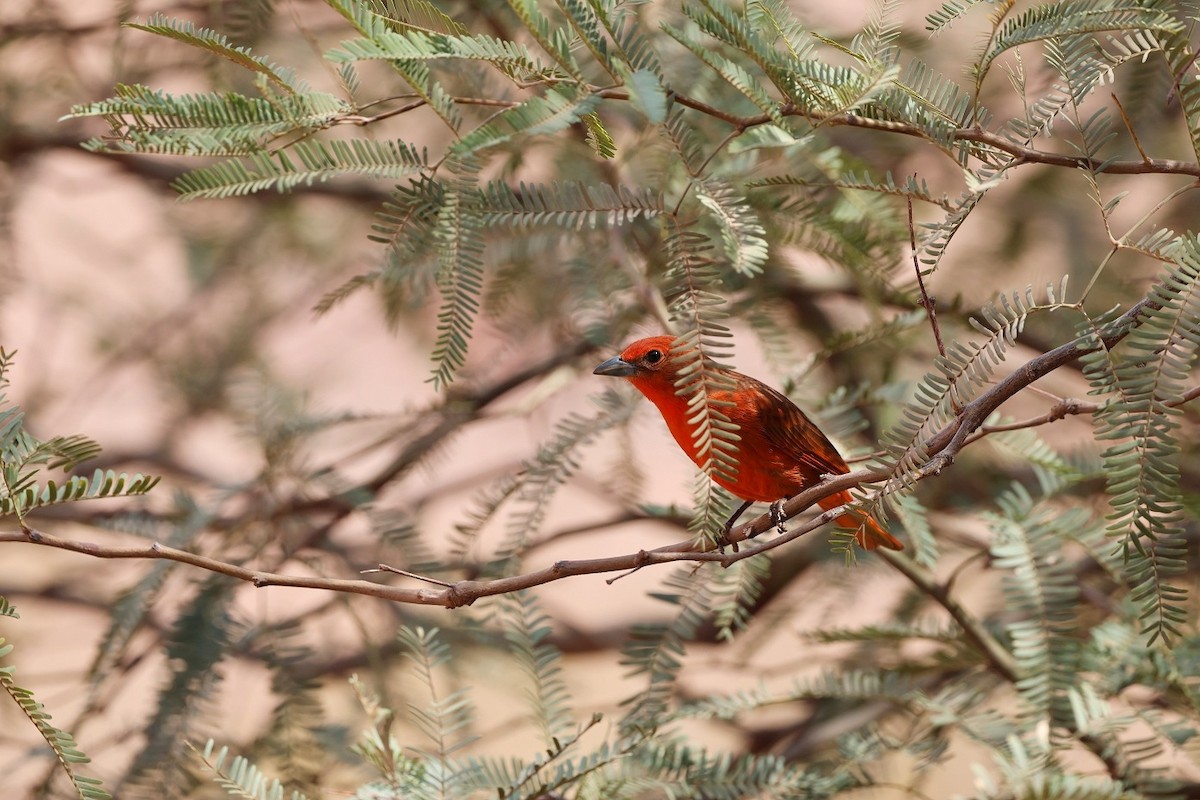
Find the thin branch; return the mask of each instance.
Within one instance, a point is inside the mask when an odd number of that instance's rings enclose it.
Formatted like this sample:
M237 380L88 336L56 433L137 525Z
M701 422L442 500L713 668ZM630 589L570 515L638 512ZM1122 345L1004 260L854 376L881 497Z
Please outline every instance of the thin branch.
M1100 161L1094 159L1039 150L1009 140L998 134L977 128L959 128L949 134L949 142L973 142L1012 156L1016 162L1085 169L1095 173L1114 174L1178 174L1200 178L1200 163L1158 158ZM828 114L800 109L789 103L780 106L782 116L802 117L826 127L844 126L883 131L925 140L943 147L942 142L933 142L922 127L900 122L871 119L848 113ZM741 116L685 95L673 94L673 102L729 124L739 131L772 122L771 116L764 114ZM98 152L92 155L113 159L127 168L170 184L187 170L151 159L128 159L127 154ZM77 137L16 136L17 145L11 135L0 145L0 160L13 160L11 151L34 152L57 146L78 148ZM344 185L334 182L310 187L311 191L352 195L357 199L375 200L379 193L354 184ZM347 115L344 122L332 121L330 125L345 124L364 125L416 109L425 104L423 100L406 104L401 110L389 111L370 117ZM629 91L619 88L593 88L593 94L603 99L629 100ZM515 101L500 101L471 97L453 97L458 104L511 106Z
M993 433L1003 432L1036 427L1063 419L1068 416L1091 414L1097 413L1103 407L1099 403L1084 401L1074 398L1064 398L1057 403L1046 413L1014 422L980 426L978 430L966 440L968 444ZM1176 398L1161 402L1164 408L1175 408L1186 404L1200 396L1200 386L1195 386Z
M364 580L329 578L313 578L278 574L251 569L170 547L156 542L149 545L105 545L57 537L34 528L27 527L18 531L0 531L0 542L24 542L66 550L106 559L161 559L179 562L248 582L257 587L274 586L326 589L356 594L362 594L402 602L433 605L445 604L426 595L443 593L424 589L408 589L372 583Z
M1010 155L1020 162L1075 168L1085 168L1092 172L1108 174L1178 174L1200 177L1200 163L1166 159L1153 158L1124 161L1120 160L1102 161L1085 157L1043 151L1011 141L996 133L976 128L959 128L949 133L949 142L973 142ZM801 109L789 103L780 105L780 113L784 116L802 117L826 127L844 126L884 131L932 141L925 129L908 123L872 119L849 113L827 114ZM737 128L744 129L773 122L771 116L764 114L744 116L733 114L687 96L677 94L672 96L676 103L721 120ZM622 89L605 89L596 93L602 98L625 100L629 99L629 93Z
M417 100L396 108L370 116L365 116L358 114L344 116L337 119L335 124L351 124L359 126L365 126L391 117L398 116L425 105L425 100Z
M451 583L435 578L429 576L425 576L382 563L380 563L377 568L361 570L363 574L382 573L390 573L399 575L438 586L445 587L451 587Z
M935 308L935 299L929 296L924 281L918 258L912 198L907 196L907 214L912 260L921 297L919 303L926 311L933 333L938 351L942 358L946 357L946 351L937 319Z
M928 452L949 463L961 448L968 436L981 426L988 416L1007 400L1054 370L1102 347L1110 349L1122 340L1140 321L1142 312L1157 305L1150 299L1145 297L1099 332L1100 345L1096 344L1093 336L1080 337L1030 360L975 399L964 406L956 419L932 437L926 445Z
M786 544L840 517L847 509L844 505L824 511L776 537L758 541L733 553L714 552L706 540L682 542L648 551L602 558L560 561L534 572L491 580L463 580L451 583L410 576L435 585L415 588L389 586L358 579L293 576L251 569L154 543L147 546L101 545L62 538L25 526L14 532L0 532L0 542L25 542L83 553L98 558L168 559L252 583L255 587L288 586L360 594L398 602L453 608L470 604L482 597L510 593L577 575L634 571L651 565L685 561L714 561L725 566ZM962 408L954 421L933 436L927 450L932 456L911 480L920 480L941 473L992 411L1041 376L1102 346L1113 347L1139 323L1140 313L1152 303L1145 298L1095 336L1081 337L1033 359ZM946 584L940 584L902 555L880 552L885 559L949 613L963 629L965 635L997 672L1011 681L1018 676L1010 656L978 620L955 600ZM889 470L861 470L830 477L790 499L783 507L785 519L793 517L821 499L863 483L889 479ZM776 526L769 513L734 529L726 536L730 544L754 537ZM1179 399L1180 404L1200 394L1198 386Z
M1110 95L1120 114L1128 132L1137 150L1142 157L1143 162L1148 162L1151 160L1143 148L1131 121L1117 95L1114 91Z
M951 141L974 142L1009 154L1020 162L1085 169L1096 173L1113 174L1178 174L1200 177L1200 163L1166 159L1122 160L1102 161L1086 157L1066 155L1039 150L1010 141L995 133L973 128L960 128L950 134ZM928 140L928 134L920 127L904 123L874 120L852 115L842 114L822 121L827 125L843 125L891 132ZM792 111L793 115L805 116L811 119L819 119L820 115Z
M973 142L1010 155L1018 162L1087 169L1091 172L1109 174L1182 174L1200 178L1200 163L1168 159L1150 158L1143 153L1140 160L1102 160L1040 150L1014 142L996 133L973 127L955 129L949 135L949 142ZM884 131L931 141L928 132L919 126L902 122L871 119L847 112L830 114L798 108L790 103L782 103L779 110L782 116L802 117L825 127L845 126ZM673 102L728 123L736 129L735 133L774 121L769 114L737 115L686 95L672 94ZM593 88L591 93L603 99L628 101L631 95L625 88ZM454 97L454 102L465 104L485 104L510 105L511 101L488 101L482 98ZM424 101L404 106L404 111L412 111ZM379 118L395 115L389 111ZM556 81L540 81L544 84Z
M944 608L962 629L966 637L985 656L992 667L1010 682L1015 682L1020 675L1011 655L977 618L970 613L951 595L948 584L939 583L934 576L911 559L898 552L879 550L878 555L894 567L926 594Z
M653 550L603 558L562 561L531 573L484 581L464 580L436 588L408 588L382 585L359 579L290 576L243 567L155 543L147 546L102 545L65 539L28 527L18 531L0 532L0 542L24 542L78 552L100 558L169 559L245 581L257 587L284 586L321 589L373 596L392 601L452 608L471 603L481 597L508 593L577 575L627 571L650 565L682 561L715 561L725 566L787 543L837 518L847 509L843 505L823 512L777 537L759 542L736 553L715 553L708 542L686 541ZM955 420L932 437L926 447L931 457L912 479L919 480L942 473L990 413L1033 381L1101 346L1112 348L1138 324L1141 312L1152 304L1145 298L1099 332L1099 345L1094 337L1082 337L1032 359L962 408ZM784 518L789 520L823 498L867 482L877 482L890 478L889 470L861 470L829 477L795 496L783 506ZM733 529L726 538L730 544L754 537L776 526L769 513ZM374 486L408 462L398 458L368 483ZM493 397L515 384L505 380L484 394ZM1189 398L1200 394L1200 387L1187 392Z
M684 188L672 212L673 215L678 215L688 194L695 185L698 178L717 155L726 147L744 132L741 128L731 131L719 142L705 159L694 171L689 168L689 173L692 178Z

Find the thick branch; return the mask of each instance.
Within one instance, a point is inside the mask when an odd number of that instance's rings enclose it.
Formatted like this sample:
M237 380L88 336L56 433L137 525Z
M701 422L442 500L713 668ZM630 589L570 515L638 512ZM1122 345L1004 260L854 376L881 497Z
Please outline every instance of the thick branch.
M1100 344L1094 344L1094 337L1081 337L1030 360L964 407L954 422L933 436L927 444L927 451L930 455L941 454L953 459L968 435L981 426L985 419L1001 405L1020 391L1056 369L1100 348L1110 349L1118 343L1138 324L1141 312L1153 304L1149 298L1144 298L1098 333Z
M931 437L924 447L928 460L915 479L919 480L937 474L950 465L970 436L1002 404L1028 386L1058 368L1098 349L1093 337L1082 337L1030 360L970 402L963 406L954 420ZM864 483L883 481L893 476L889 470L860 469L841 475L833 476L791 498L783 507L785 518L790 518L823 498ZM1140 313L1152 303L1149 299L1143 299L1099 332L1099 340L1105 348L1112 348L1136 326ZM765 514L731 531L728 538L732 543L767 532L773 525L769 514Z

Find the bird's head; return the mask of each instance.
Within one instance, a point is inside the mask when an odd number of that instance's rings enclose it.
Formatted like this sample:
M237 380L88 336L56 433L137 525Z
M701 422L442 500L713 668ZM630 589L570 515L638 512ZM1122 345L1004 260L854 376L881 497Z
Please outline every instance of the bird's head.
M688 352L686 347L681 351L674 336L660 335L639 340L630 344L617 356L608 359L594 368L594 374L599 375L625 378L631 382L641 393L661 407L663 403L673 403L678 400L676 384L683 361L681 354Z
M630 344L619 355L608 359L597 366L593 372L597 375L627 378L635 382L639 380L649 380L666 378L672 384L678 367L672 348L674 337L663 335L641 339Z

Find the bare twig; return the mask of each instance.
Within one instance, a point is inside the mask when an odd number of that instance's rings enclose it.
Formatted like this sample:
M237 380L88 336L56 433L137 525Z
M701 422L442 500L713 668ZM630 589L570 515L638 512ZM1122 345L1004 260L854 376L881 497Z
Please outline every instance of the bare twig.
M962 629L966 637L983 654L994 669L1008 680L1015 682L1018 677L1018 671L1011 655L977 618L966 610L950 593L948 584L939 583L932 574L901 553L881 550L877 553L926 594L944 608Z
M946 357L946 352L935 310L935 299L929 296L924 281L918 258L912 198L907 196L907 213L912 259L921 297L920 304L926 311L933 333L938 351L942 357Z
M1117 95L1114 91L1110 95L1120 114L1135 146L1142 158L1143 162L1149 163L1151 160L1143 148L1138 137L1131 121Z
M422 575L395 567L381 562L376 568L372 568L361 570L362 574L369 574L385 572L399 575L443 587L451 587L451 583L429 576Z

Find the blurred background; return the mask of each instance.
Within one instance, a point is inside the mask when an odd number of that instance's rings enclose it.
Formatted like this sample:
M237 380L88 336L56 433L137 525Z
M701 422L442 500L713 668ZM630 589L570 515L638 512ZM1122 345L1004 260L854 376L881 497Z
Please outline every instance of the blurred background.
M351 578L381 562L448 579L535 570L557 561L622 554L687 540L695 472L650 406L589 372L631 339L662 331L662 233L646 218L606 229L488 235L487 286L467 359L449 389L431 383L439 310L436 280L370 237L397 182L352 176L244 197L182 201L170 184L202 159L87 152L80 143L108 132L101 119L62 117L131 83L175 93L254 89L246 75L205 52L119 24L163 12L219 31L335 94L339 77L320 54L355 35L341 15L318 0L174 3L6 1L0 11L0 345L16 354L8 393L35 436L82 433L104 446L93 467L163 476L146 501L98 501L45 510L32 524L58 536L111 544L154 539L269 571ZM528 757L542 746L503 632L518 612L498 599L451 611L310 590L254 587L167 562L104 560L27 544L3 543L0 590L22 614L0 627L18 678L94 760L89 769L119 796L207 796L186 741L201 747L209 737L255 756L313 796L348 796L373 773L348 748L371 723L348 679L354 673L391 708L422 691L395 637L400 624L441 629L454 654L440 686L472 689L476 754ZM852 457L870 454L937 352L914 292L904 203L848 197L818 186L774 210L797 227L778 236L761 277L728 279L733 365L791 393ZM847 643L813 633L913 618L927 598L904 575L870 554L848 569L819 531L738 572L718 593L759 582L740 633L711 618L695 632L672 692L680 703L741 690L780 691L858 669L895 669L932 693L980 670L948 636ZM951 242L930 283L950 342L966 341L968 315L998 294L1070 279L1077 296L1112 248L1087 181L1072 170L1031 166L992 190ZM533 589L578 720L606 715L590 736L608 736L646 683L621 654L636 626L670 623L679 609L653 595L676 591L688 568L576 577ZM989 568L987 521L980 515L1013 480L1037 483L1025 453L983 443L919 493L941 553L929 574L956 578L955 597L994 628L1004 623L1001 575ZM672 730L722 752L776 754L805 765L837 758L847 734L878 724L878 737L915 738L903 704L873 696L856 703L803 693L727 716L698 713ZM604 118L618 143L615 160L596 159L578 131L512 144L483 173L513 184L571 176L658 188L674 201L682 178L650 157L663 137L623 108ZM989 747L958 731L948 754L892 750L874 764L862 797L949 797L978 791ZM860 163L878 175L919 175L935 196L963 191L962 168L935 148L908 137L839 128L820 150L844 176ZM40 739L15 708L0 703L0 781L7 796L68 793ZM923 20L937 5L916 2L893 9L903 45L969 88L959 68L976 54L987 11L931 38ZM1188 159L1177 111L1159 71L1132 64L1121 79L1146 90L1122 96L1147 152ZM1196 212L1194 194L1154 206L1192 177L1149 174L1110 179L1104 199L1131 192L1109 224L1185 228ZM581 438L574 468L520 484L515 507L492 508L553 442L565 442L563 421L604 419L611 413L630 421ZM1087 303L1098 311L1135 302L1161 265L1122 250L1106 266ZM876 14L869 2L829 3L790 2L798 19L831 37L850 37ZM1089 390L1083 374L1064 368L1005 406L1006 417L1022 419ZM368 126L367 135L444 148L446 129L426 107ZM441 9L472 32L521 39L520 25L507 5L447 2ZM1048 319L1023 332L1001 372L1073 337L1075 320ZM1039 429L1046 442L1095 467L1086 416ZM663 71L718 103L679 46L663 43ZM983 89L997 117L1019 113L1020 99L998 74ZM361 96L389 95L396 78L374 62L363 65ZM1095 584L1097 620L1120 592L1107 576L1080 568ZM672 4L639 8L649 30L683 20ZM723 169L765 173L752 148L733 148ZM1067 501L1101 531L1105 508L1091 493ZM1052 80L1033 57L1005 67L1040 88ZM1104 774L1102 762L1078 748L1058 756L1084 774ZM1167 752L1155 763L1194 781L1200 774L1182 752ZM1193 444L1184 435L1183 486L1194 486ZM999 709L1014 707L1011 686L982 695ZM422 733L405 722L397 734L406 747ZM917 204L918 223L940 217L936 206ZM339 294L359 275L372 285ZM490 109L464 108L481 121Z

